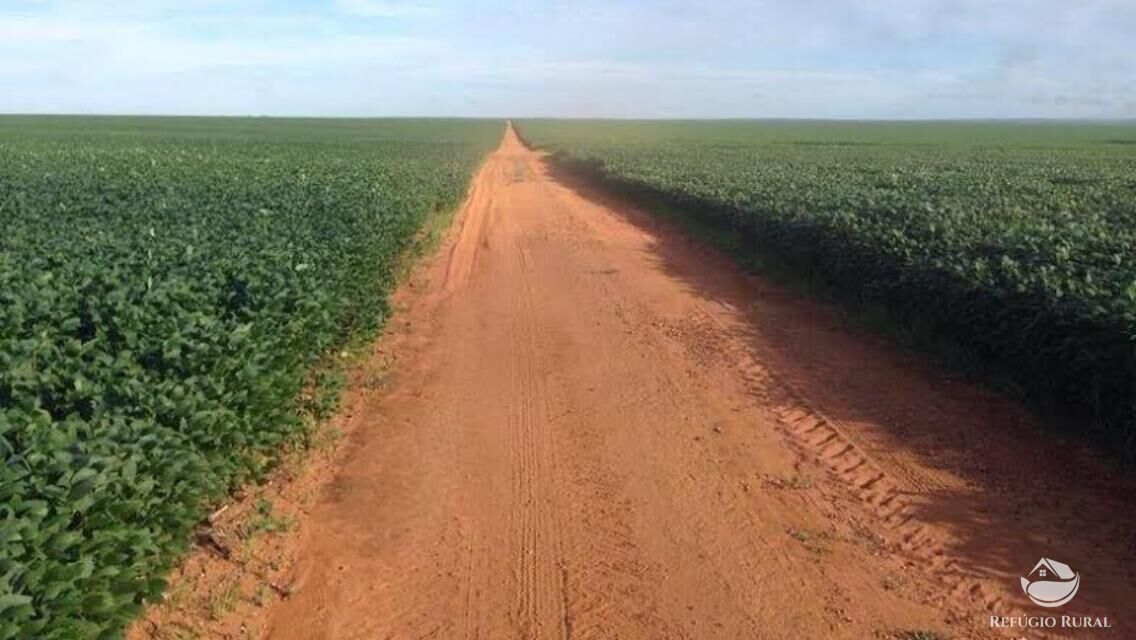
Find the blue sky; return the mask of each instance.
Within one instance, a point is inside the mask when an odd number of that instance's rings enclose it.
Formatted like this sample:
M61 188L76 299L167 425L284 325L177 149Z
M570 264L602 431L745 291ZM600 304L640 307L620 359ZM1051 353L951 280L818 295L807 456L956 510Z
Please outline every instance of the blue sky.
M711 0L695 2L444 0L117 0L110 2L66 0L0 0L0 112L137 113L380 116L384 115L529 116L913 118L972 117L1136 117L1136 0Z

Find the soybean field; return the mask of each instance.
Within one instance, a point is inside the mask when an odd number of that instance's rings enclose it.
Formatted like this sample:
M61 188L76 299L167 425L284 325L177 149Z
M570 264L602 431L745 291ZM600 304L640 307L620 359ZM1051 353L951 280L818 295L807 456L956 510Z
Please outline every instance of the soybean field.
M0 116L0 639L422 637L812 638L1003 637L991 622L1037 616L1022 579L1041 556L1077 572L1070 614L1090 634L1109 626L1116 637L1136 637L1132 619L1136 479L1116 460L1133 454L1136 366L1136 126L1105 123L351 120ZM897 338L977 369L984 383L853 323L834 301ZM453 211L455 221L433 252L422 239ZM1050 431L1036 407L1057 415L1077 436Z
M252 119L5 116L0 125L0 638L91 638L112 635L165 589L164 573L189 545L189 531L228 490L264 473L284 443L302 441L308 424L335 402L321 364L350 342L370 336L383 325L394 263L426 217L458 206L475 167L500 138L502 122L443 120L278 120Z
M717 238L759 271L777 271L826 292L864 315L884 315L889 331L967 363L1014 395L1028 400L1130 460L1136 453L1136 126L1129 123L1010 122L838 122L750 121L685 122L528 120L517 125L526 141L552 152L560 166L582 172L618 190L718 230Z

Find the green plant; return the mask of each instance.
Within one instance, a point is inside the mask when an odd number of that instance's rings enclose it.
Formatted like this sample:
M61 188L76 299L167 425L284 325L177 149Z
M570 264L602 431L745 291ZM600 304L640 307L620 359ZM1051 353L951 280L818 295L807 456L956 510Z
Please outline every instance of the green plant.
M219 620L235 609L240 595L240 585L236 580L232 580L219 585L210 594L208 601L208 608L210 617L214 620Z
M388 314L385 296L394 281L393 267L429 213L457 206L474 167L501 136L500 122L428 121L2 117L0 123L0 455L0 639L98 637L114 633L165 589L164 573L189 546L190 532L216 502L241 483L264 476L285 443L302 443L314 416L326 416L335 406L342 377L324 365L349 344L378 332Z
M519 123L525 139L555 151L557 166L631 197L662 204L721 232L707 235L757 269L789 274L895 336L972 366L984 377L1128 459L1136 458L1136 196L1131 153L1107 141L1131 137L1131 124L863 123L746 122L618 122L533 120Z
M286 518L274 514L272 503L264 498L260 498L257 503L254 511L242 528L242 536L247 540L265 533L285 532L291 528L291 522Z

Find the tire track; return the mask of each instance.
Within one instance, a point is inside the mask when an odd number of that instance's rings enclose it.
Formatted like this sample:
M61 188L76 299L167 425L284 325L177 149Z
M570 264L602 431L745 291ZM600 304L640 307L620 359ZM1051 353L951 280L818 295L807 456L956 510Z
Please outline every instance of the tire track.
M916 508L910 497L945 490L949 485L933 476L916 471L887 456L880 459L868 453L852 435L849 427L829 417L796 389L788 379L765 366L746 348L728 337L735 333L729 324L700 304L690 322L704 329L698 332L703 345L714 344L714 350L737 370L752 395L774 412L800 451L826 468L889 529L901 552L921 561L956 600L957 611L976 605L987 611L996 611L1006 607L1004 600L988 592L981 583L968 579L956 560L949 556L941 538L935 536L915 518ZM706 339L715 334L720 339Z
M817 313L793 311L783 296L732 288L737 273L698 253L674 248L680 240L625 208L559 176L510 131L476 177L460 222L397 319L417 348L400 359L397 380L367 397L337 477L309 518L298 549L297 592L269 608L270 637L291 640L358 638L582 639L885 638L916 630L947 630L952 637L992 637L980 621L987 612L1020 612L999 561L980 537L987 530L1014 530L1018 513L1061 513L1038 498L1018 512L963 512L974 488L922 458L920 434L898 430L892 440L871 438L873 413L834 408L832 398L860 408L865 391L902 421L925 406L974 403L961 392L920 390L903 367L849 336L808 346L831 361L865 357L885 370L869 381L836 380L831 394L807 366L786 364L780 341L827 336ZM1119 569L1108 577L1097 563L1078 597L1078 611L1103 611L1136 592ZM1093 535L1100 555L1124 560L1124 535ZM1081 502L1099 510L1110 503L1088 489ZM1119 534L1126 517L1122 508L1111 531Z

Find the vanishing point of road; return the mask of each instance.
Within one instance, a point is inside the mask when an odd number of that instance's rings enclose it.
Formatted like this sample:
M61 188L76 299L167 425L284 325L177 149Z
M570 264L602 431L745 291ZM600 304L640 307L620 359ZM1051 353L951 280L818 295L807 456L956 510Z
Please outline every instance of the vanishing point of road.
M300 526L293 594L267 611L268 636L282 639L565 638L886 638L917 630L946 630L955 638L1027 636L989 628L990 615L1048 615L1024 598L1018 580L1044 555L1072 565L1083 577L1077 599L1058 614L1109 616L1113 629L1029 631L1029 637L1136 637L1132 487L1081 446L1061 442L1008 400L935 370L921 359L847 326L832 310L737 269L725 258L627 204L557 171L541 153L526 148L511 128L479 172L447 241L395 298L399 311L382 343L397 355L389 385L359 398L339 467Z

